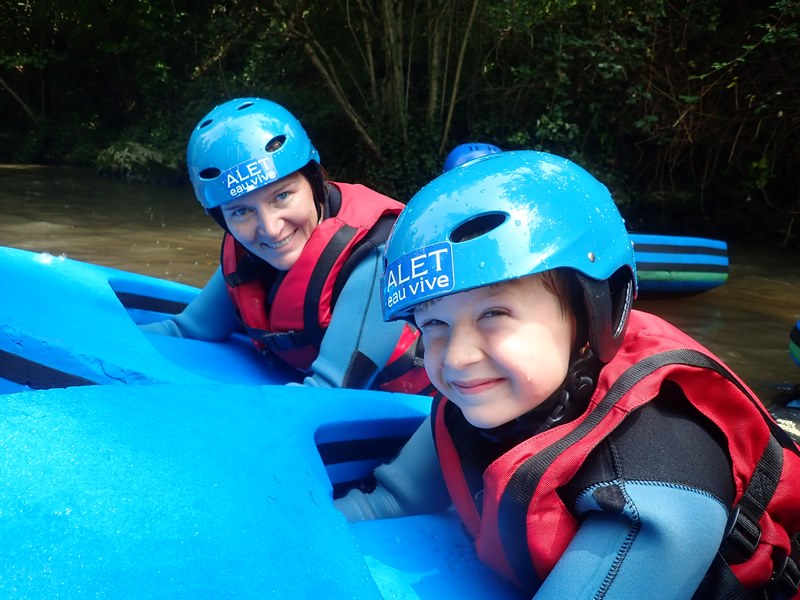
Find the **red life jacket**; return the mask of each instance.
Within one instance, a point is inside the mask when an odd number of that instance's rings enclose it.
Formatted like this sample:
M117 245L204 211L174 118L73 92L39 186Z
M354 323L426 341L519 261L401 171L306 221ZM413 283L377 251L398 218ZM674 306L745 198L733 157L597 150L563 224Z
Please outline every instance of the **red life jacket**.
M332 214L315 227L296 263L287 272L281 272L254 258L229 234L225 235L222 246L221 263L229 293L238 310L240 320L257 348L266 355L273 354L294 368L306 372L318 355L322 339L330 322L335 302L343 286L356 264L377 245L385 242L394 221L404 207L401 203L360 185L336 183L340 196L333 189ZM409 393L429 393L432 387L422 366L421 347L418 331L407 324L388 362L375 379L374 387L385 390ZM365 357L358 356L349 370L346 387L361 388L379 368Z
M460 412L451 408L445 422L446 399L439 397L433 405L435 442L448 489L462 520L475 540L480 558L528 592L546 578L572 539L580 525L562 502L556 490L571 480L593 450L636 408L656 397L664 380L677 382L690 402L719 427L727 439L736 493L730 525L733 529L719 550L731 568L718 561L749 590L782 589L786 597L796 596L799 573L800 553L800 451L786 433L781 430L747 386L698 343L657 317L633 310L623 345L613 360L603 368L587 410L579 418L527 439L490 464L483 474L483 499L480 513L464 472L462 455L470 449L457 446L458 433L448 431L448 426L459 428L466 422Z

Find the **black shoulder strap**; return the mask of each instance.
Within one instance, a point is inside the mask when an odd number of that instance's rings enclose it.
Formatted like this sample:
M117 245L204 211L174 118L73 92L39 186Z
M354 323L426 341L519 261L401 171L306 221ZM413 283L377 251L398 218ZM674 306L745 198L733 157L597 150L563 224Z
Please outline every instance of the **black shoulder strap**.
M312 271L304 298L303 311L304 331L317 348L321 342L325 331L319 322L319 307L325 284L327 279L339 257L357 232L356 228L344 224L330 239L320 255ZM333 300L330 307L333 308Z
M386 243L392 227L396 220L397 216L393 214L387 214L379 218L375 225L370 231L354 248L351 254L346 260L335 282L331 302L333 307L340 294L342 289L356 266L364 259L366 255L382 244Z
M527 460L512 476L500 502L498 520L500 535L509 563L520 582L534 587L539 580L528 557L527 538L519 533L525 530L526 516L529 504L543 475L556 458L569 447L579 441L595 428L617 403L636 383L664 366L676 364L705 368L715 371L739 388L758 408L773 434L772 438L759 463L749 486L739 504L752 516L757 524L775 490L782 466L774 461L776 450L779 454L782 446L798 451L797 447L788 435L772 420L759 400L750 394L725 366L703 353L689 349L676 349L649 356L628 368L613 384L606 395L584 421L567 435Z
M345 225L336 232L323 251L315 266L309 281L304 304L304 329L318 347L325 333L318 320L318 309L325 283L336 261L357 232L356 228ZM386 241L397 215L390 214L381 216L365 237L356 244L342 266L334 283L331 300L332 311L345 284L355 268L367 254Z

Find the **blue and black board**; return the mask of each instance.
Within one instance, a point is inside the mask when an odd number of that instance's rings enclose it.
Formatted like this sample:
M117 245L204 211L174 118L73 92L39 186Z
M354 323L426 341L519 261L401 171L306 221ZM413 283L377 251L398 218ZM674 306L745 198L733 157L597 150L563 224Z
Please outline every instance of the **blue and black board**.
M725 283L728 276L728 254L727 243L720 240L692 237L632 233L631 238L634 244L634 256L636 264L640 299L648 299L689 296L707 291Z

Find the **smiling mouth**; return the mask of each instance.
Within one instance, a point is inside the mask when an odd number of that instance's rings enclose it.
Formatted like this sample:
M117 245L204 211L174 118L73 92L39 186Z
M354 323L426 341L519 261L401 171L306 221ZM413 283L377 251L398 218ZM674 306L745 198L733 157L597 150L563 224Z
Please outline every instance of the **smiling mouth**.
M478 394L492 388L500 382L500 379L496 378L490 378L492 379L473 380L475 381L454 382L456 381L450 383L451 387L460 393L460 394L468 396Z
M279 249L286 246L292 241L296 234L296 229L293 233L279 241L274 243L264 242L264 244L271 249Z

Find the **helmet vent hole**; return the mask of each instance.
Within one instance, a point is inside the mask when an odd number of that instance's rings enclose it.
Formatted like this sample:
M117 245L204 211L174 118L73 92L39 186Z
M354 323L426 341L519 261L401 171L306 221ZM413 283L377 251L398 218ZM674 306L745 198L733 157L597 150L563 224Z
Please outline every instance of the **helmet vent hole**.
M237 106L236 110L239 111L243 110L252 106L253 106L254 103L250 101L241 104Z
M200 123L199 127L197 128L202 129L210 125L213 121L213 119L207 119Z
M204 180L212 180L218 177L221 173L220 169L214 167L210 167L203 170L199 173L199 177Z
M271 153L275 152L281 148L285 144L286 140L286 135L280 135L273 138L266 144L265 149L267 153Z
M459 243L474 239L492 231L504 223L509 216L504 213L496 212L494 213L484 213L473 218L458 226L450 235L450 240L454 243Z

